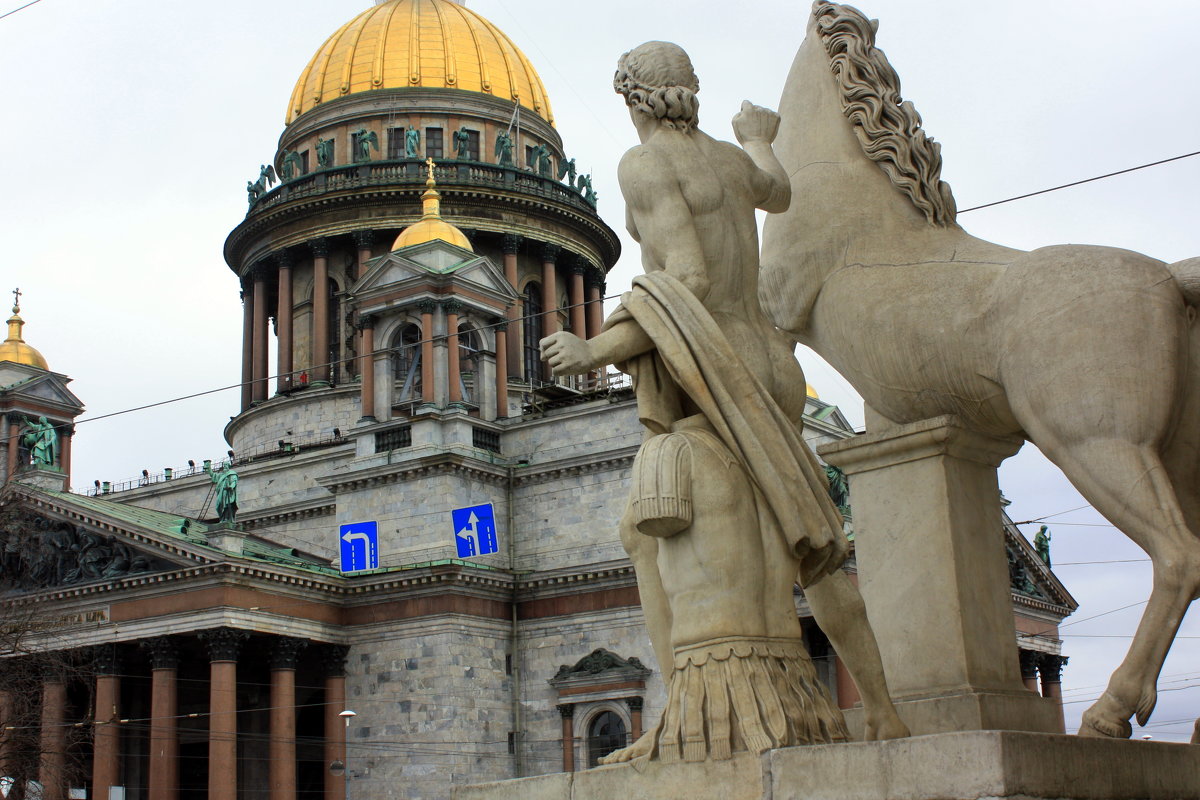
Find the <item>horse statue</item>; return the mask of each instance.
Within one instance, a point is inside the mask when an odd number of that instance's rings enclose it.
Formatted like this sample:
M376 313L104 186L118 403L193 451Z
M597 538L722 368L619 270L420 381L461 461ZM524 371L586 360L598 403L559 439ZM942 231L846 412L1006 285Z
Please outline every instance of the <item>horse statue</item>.
M898 75L874 44L877 24L849 6L818 0L782 94L776 152L792 179L792 203L785 213L768 216L764 230L760 298L773 323L822 356L853 384L868 406L868 425L885 427L950 414L981 434L1022 437L1036 444L1095 508L1149 554L1154 566L1153 590L1129 651L1100 698L1083 715L1080 735L1129 737L1131 715L1144 726L1156 705L1156 681L1184 614L1200 590L1200 354L1200 257L1169 264L1127 250L1068 244L1024 252L974 238L957 225L954 197L940 177L940 147L924 135L916 109L900 97Z

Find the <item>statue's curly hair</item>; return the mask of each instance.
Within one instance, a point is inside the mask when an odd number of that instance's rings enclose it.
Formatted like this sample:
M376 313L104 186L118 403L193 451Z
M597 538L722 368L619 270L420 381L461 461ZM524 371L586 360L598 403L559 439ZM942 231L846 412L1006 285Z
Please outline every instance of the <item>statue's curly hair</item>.
M956 207L949 185L940 179L941 164L940 145L923 132L920 116L911 102L901 99L899 78L882 51L875 47L875 24L855 8L826 0L816 0L812 9L817 31L825 47L835 79L842 95L844 111L865 154L879 165L897 187L906 194L932 225L945 226L955 223Z
M614 78L614 90L625 98L627 105L660 120L666 128L688 132L698 125L698 99L699 83L688 55L676 44L651 40L622 55Z

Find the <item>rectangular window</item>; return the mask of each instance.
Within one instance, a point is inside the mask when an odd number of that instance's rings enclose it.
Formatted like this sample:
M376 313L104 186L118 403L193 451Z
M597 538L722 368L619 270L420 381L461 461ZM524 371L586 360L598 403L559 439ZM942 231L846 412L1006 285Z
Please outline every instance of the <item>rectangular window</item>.
M443 129L431 127L426 129L425 154L427 158L440 159L444 158L443 139Z
M527 145L525 148L525 165L531 169L534 169L534 155L535 147Z
M309 151L305 150L300 153L301 164L300 165L300 172L303 176L309 173Z
M406 128L390 128L388 131L388 142L387 159L400 159L404 157L405 153L405 138Z
M406 425L382 431L375 434L375 453L381 453L411 447L412 440L411 431L411 426Z
M467 144L467 160L480 161L480 135L478 131L467 130L468 139Z
M480 428L473 428L473 447L499 454L501 452L500 443L500 436L498 432Z

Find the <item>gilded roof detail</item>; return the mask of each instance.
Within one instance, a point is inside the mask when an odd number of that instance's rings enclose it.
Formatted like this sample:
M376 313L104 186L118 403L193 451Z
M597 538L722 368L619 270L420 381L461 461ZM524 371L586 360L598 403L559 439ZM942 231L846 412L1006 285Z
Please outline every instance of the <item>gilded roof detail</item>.
M370 89L415 87L459 89L487 94L519 103L553 124L553 117L545 89L533 65L502 31L474 11L450 0L390 0L360 13L336 31L317 51L297 81L286 116L286 124L323 102Z

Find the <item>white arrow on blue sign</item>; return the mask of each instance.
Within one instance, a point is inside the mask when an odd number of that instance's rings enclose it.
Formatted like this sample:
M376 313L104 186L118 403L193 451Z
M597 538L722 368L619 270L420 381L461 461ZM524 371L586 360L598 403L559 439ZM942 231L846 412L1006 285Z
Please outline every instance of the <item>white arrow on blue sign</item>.
M340 541L341 569L343 573L374 569L379 568L378 539L377 521L341 524L339 536Z
M498 542L493 505L489 503L480 505L452 510L452 517L458 558L466 558L498 552Z

